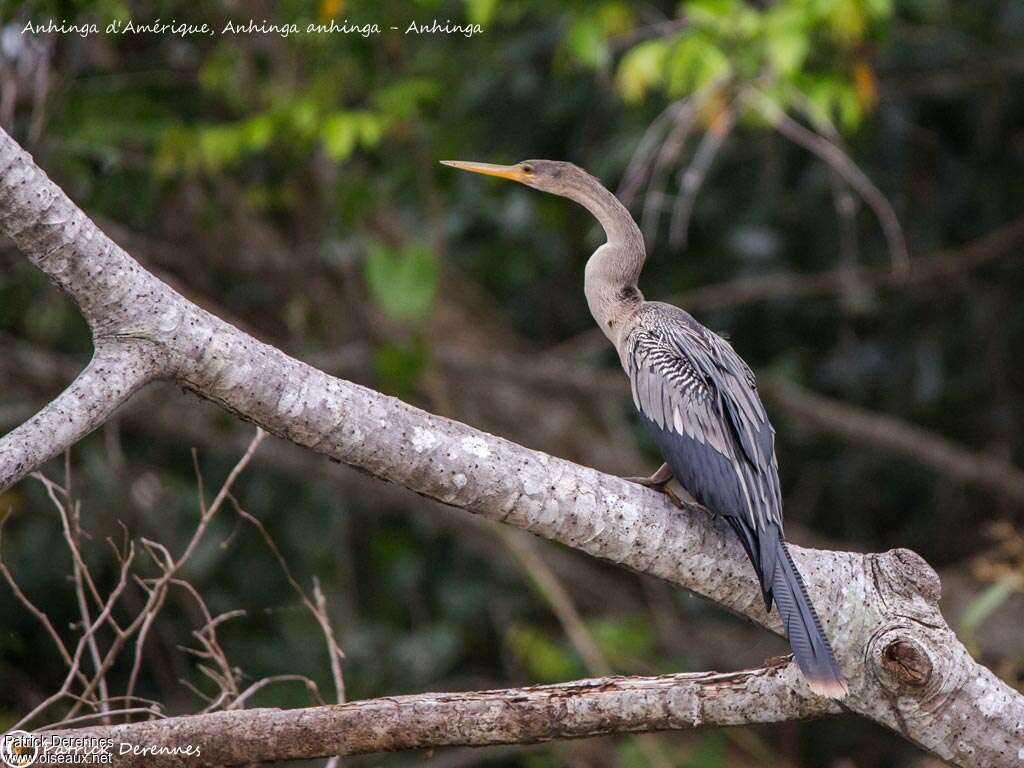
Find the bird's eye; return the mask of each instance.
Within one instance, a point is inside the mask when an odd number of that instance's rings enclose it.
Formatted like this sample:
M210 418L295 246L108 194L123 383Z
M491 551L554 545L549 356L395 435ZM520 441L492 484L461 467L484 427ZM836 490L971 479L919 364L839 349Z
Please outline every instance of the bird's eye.
M527 164L521 167L522 171L527 174L533 174L534 170L533 165Z

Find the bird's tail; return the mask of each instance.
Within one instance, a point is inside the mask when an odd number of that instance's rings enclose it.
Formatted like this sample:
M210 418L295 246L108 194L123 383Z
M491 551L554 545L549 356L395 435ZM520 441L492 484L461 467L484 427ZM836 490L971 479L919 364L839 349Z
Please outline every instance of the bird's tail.
M848 690L802 579L783 540L779 538L777 542L777 555L772 581L772 593L796 661L813 692L834 699L842 699L847 695Z

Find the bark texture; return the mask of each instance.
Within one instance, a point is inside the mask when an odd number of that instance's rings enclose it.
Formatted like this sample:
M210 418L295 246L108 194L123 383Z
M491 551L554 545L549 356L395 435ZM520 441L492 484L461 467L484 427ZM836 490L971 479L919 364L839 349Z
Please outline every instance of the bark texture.
M5 133L0 130L0 231L77 303L93 331L96 353L93 362L68 389L30 421L0 440L0 491L101 424L134 390L155 379L173 380L278 436L439 501L511 525L682 586L778 632L778 616L765 614L754 575L736 538L699 506L682 513L653 491L433 415L363 387L330 376L256 340L187 300L144 269L96 227ZM791 548L851 687L845 707L883 724L944 759L961 766L1018 766L1024 758L1024 698L972 659L937 610L940 584L932 568L907 549L867 555ZM433 744L459 743L457 717L438 721ZM586 732L582 711L567 706L559 716L557 737L570 735L578 720ZM254 762L276 754L274 731L264 730L261 745L244 759ZM764 721L763 702L754 697L743 710L744 722ZM813 698L800 678L789 679L791 696L805 701ZM255 710L231 715L237 718L270 716ZM160 731L162 721L145 726ZM635 722L620 730L639 730Z

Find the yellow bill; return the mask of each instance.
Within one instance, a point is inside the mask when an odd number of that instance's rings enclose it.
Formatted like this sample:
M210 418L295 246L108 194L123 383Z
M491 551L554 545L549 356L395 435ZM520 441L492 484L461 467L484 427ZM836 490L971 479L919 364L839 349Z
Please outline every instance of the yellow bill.
M526 174L517 166L510 166L485 163L461 161L439 161L444 165L470 172L502 178L521 182L525 180Z

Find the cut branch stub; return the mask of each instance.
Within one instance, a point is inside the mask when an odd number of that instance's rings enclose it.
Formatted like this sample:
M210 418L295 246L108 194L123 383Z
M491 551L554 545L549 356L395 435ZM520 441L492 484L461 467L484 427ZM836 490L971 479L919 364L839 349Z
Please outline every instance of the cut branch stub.
M924 690L932 678L934 668L930 654L924 645L912 636L913 631L909 626L894 628L882 634L872 643L874 664L877 678L887 689L895 693L916 693Z

